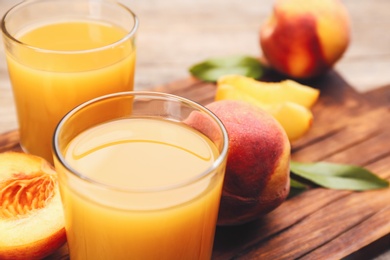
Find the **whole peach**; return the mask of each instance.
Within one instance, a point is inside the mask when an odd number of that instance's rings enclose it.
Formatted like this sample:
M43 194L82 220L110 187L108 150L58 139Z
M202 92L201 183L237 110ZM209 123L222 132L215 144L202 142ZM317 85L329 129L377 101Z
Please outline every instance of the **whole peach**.
M286 134L282 127L270 114L255 106L242 101L223 100L210 103L207 107L220 119L227 129L229 140L229 149L224 183L218 220L218 225L239 225L254 220L276 208L285 200L289 192L290 179L289 178L290 144Z
M350 20L347 10L340 0L276 0L274 6L273 13L262 26L260 32L260 44L264 55L269 65L277 71L288 76L301 79L314 77L322 74L329 70L342 56L348 47L350 40Z

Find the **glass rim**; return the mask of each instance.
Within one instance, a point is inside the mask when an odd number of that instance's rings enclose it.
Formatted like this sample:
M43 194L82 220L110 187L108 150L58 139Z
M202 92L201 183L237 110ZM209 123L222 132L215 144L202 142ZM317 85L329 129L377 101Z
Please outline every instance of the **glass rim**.
M139 20L136 14L129 8L123 4L115 1L88 0L85 2L93 2L105 4L113 4L121 8L130 14L134 22L133 26L130 31L126 33L126 35L117 41L100 47L83 50L54 50L46 49L30 45L19 40L14 37L7 29L6 25L8 16L19 9L32 4L40 2L53 2L53 0L37 0L33 1L23 1L13 6L5 13L1 19L0 24L0 28L3 33L3 35L13 42L19 45L38 52L44 53L67 54L65 55L74 54L80 54L96 52L105 50L113 47L127 41L135 36L139 26ZM69 3L72 1L66 0L56 0L58 2L62 2ZM79 3L79 0L73 0L74 2Z
M227 159L229 142L227 130L222 122L214 113L204 106L194 101L177 95L154 91L125 91L104 95L87 101L75 107L66 114L58 123L54 131L52 142L53 154L61 165L73 176L80 180L99 187L100 188L122 192L131 193L148 193L168 191L181 188L193 184L207 177L213 173L217 172L218 167ZM122 96L133 96L149 98L157 98L161 100L170 100L185 103L189 106L198 109L195 111L202 111L211 117L213 121L217 123L222 135L223 145L216 160L207 169L192 177L178 183L174 184L151 188L124 188L103 183L85 175L75 169L67 162L59 148L59 135L65 123L74 115L83 109L101 101L118 98Z

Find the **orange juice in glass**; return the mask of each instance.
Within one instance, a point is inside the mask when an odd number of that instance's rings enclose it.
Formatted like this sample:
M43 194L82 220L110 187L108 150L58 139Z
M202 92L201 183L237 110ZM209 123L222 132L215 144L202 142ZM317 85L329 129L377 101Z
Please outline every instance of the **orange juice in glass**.
M10 9L3 18L1 24L9 74L12 85L18 118L20 135L20 144L26 152L41 156L52 162L52 137L55 127L59 121L69 110L82 103L95 97L110 93L133 90L134 69L136 56L135 41L135 35L138 25L138 21L134 13L123 5L108 1L86 0L39 0L35 1L26 1Z
M74 109L61 120L54 134L54 163L59 176L60 189L64 208L70 259L187 259L211 259L212 249L228 149L228 139L226 131L219 119L202 106L180 97L161 93L149 92L124 92L108 95L88 102Z

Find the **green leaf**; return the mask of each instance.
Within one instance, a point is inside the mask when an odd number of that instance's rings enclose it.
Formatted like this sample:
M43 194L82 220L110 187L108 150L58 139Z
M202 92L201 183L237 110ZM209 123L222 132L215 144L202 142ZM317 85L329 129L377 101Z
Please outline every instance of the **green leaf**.
M323 162L313 163L300 163L291 161L290 168L293 173L303 178L323 187L333 189L350 190L359 191L384 188L389 187L389 181L380 178L376 175L364 168L352 165L339 164Z
M303 183L291 178L290 179L290 187L298 189L306 189L307 187L307 185L303 184Z
M194 65L189 69L190 73L194 76L205 81L216 82L218 78L225 75L234 74L245 76L253 78L258 79L263 75L263 67L259 60L255 58L248 56L230 56L224 57L212 58Z

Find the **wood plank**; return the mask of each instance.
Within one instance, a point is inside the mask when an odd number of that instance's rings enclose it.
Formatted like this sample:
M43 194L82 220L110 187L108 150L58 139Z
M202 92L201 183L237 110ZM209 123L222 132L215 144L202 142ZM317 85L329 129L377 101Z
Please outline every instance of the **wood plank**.
M355 229L362 231L358 239L362 246L368 245L372 238L361 235L372 231L375 227L371 223L366 221L386 207L389 200L384 200L382 196L390 199L390 188L383 191L377 191L356 193L352 193L347 196L341 196L339 199L331 201L320 209L309 215L302 221L277 234L266 241L259 247L247 253L238 259L296 259L305 256L322 245L328 244L326 254L332 258L337 255L336 259L343 257L355 251L347 251L344 246L340 251L340 247L331 247L334 243L331 242L347 232L355 233ZM379 234L386 235L389 231L390 225L385 225L380 227ZM343 244L347 247L354 246L355 241L351 244ZM285 217L289 217L289 212L285 212ZM361 228L363 221L366 225Z
M389 205L390 197L390 189L362 192L339 191L317 188L305 192L288 200L275 210L260 220L241 227L218 227L217 232L214 259L230 259L234 257L245 259L293 259L306 256L310 259L321 259L316 257L311 258L311 253L322 247L327 249L323 253L330 259L335 255L340 258L340 254L344 257L380 238L390 234L390 229L387 224L376 226L378 221L388 221L390 216L387 210L380 212ZM390 157L385 157L366 167L384 178L390 179L390 169L388 168ZM333 248L340 236L348 239L341 248ZM377 219L371 225L370 218ZM367 232L372 234L366 237ZM329 251L329 247L334 250Z
M390 205L388 205L369 216L352 228L346 231L331 241L318 248L306 255L300 258L301 260L320 259L325 255L329 255L328 259L340 259L353 253L386 236L390 227L389 214L390 216ZM389 240L387 240L387 249L390 245ZM368 225L371 228L367 228ZM364 236L360 235L364 233Z
M0 152L8 151L11 150L16 151L20 151L21 149L19 145L19 132L16 130L12 131L10 131L0 135Z
M388 133L387 129L390 129L390 114L387 107L382 106L365 112L361 112L360 115L356 116L337 114L338 120L333 122L323 121L317 121L317 129L314 129L315 133L309 133L310 136L305 137L306 141L299 144L294 144L292 153L294 159L302 161L314 161L323 160L345 149L348 149L352 147L357 147L373 138L380 138L385 139ZM382 147L386 140L381 141L377 140L370 142L374 145L370 150L376 147L378 153L384 153L389 152ZM363 156L350 156L349 159L359 158L363 158ZM318 129L319 125L323 125L322 129ZM345 159L343 163L348 163Z
M350 193L346 191L335 191L324 189L314 189L303 193L286 201L278 208L262 218L258 220L242 226L234 227L218 227L216 234L213 259L224 260L240 256L245 258L248 254L253 258L256 254L251 253L266 247L267 251L261 252L261 256L266 252L270 254L262 259L280 259L281 255L286 254L292 244L296 246L295 242L295 237L284 237L282 241L277 239L278 236L296 225L300 227L306 223L307 219L333 201L336 201ZM267 258L274 254L277 258ZM304 227L308 232L312 231Z
M362 192L341 191L319 188L312 188L304 192L290 198L274 211L259 219L241 226L227 227L217 227L214 249L213 259L291 259L295 258L310 259L319 259L325 256L329 259L339 259L358 252L376 241L389 237L390 231L390 211L388 203L390 199L390 189ZM321 98L313 109L316 120L311 130L304 138L293 144L292 155L293 160L308 161L326 160L334 162L354 164L364 166L384 178L390 179L390 151L385 144L390 143L390 118L388 96L390 92L390 86L363 95L355 91L335 73L319 82L312 82L313 86L321 89ZM152 90L184 96L202 104L212 103L215 93L215 85L189 77L167 85L157 87ZM17 130L0 135L0 151L19 150ZM62 248L55 256L66 256L66 249Z

